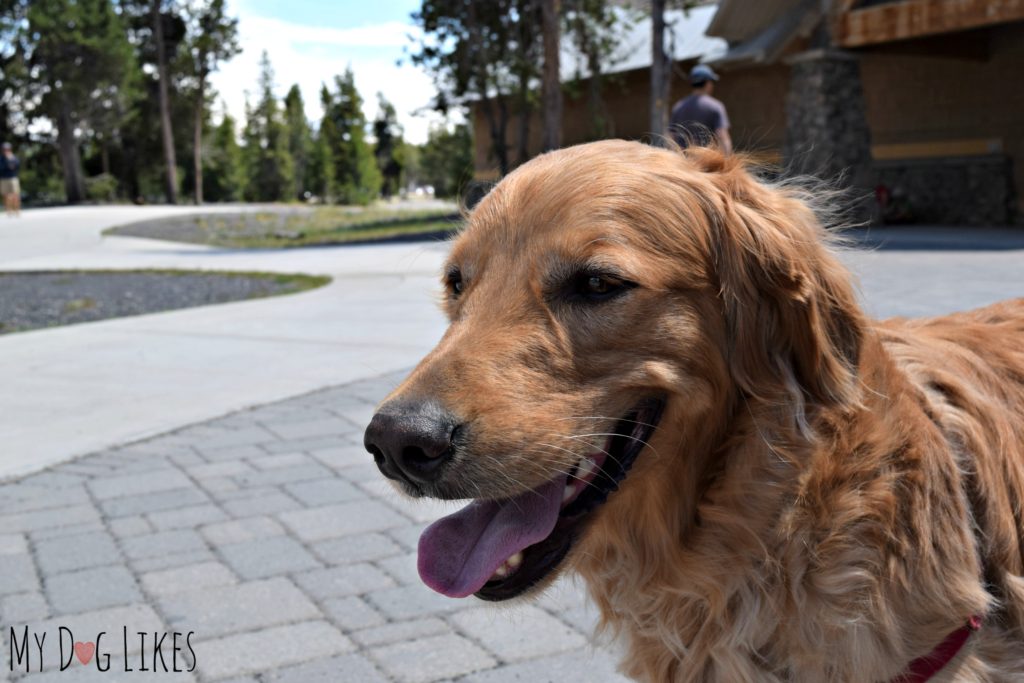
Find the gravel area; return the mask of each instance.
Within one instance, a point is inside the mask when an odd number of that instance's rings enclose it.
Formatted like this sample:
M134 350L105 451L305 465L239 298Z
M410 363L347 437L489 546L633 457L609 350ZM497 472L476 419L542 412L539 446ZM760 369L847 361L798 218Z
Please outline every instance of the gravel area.
M50 272L0 272L0 334L57 326L291 293L326 284L329 279L308 276L255 273L222 273L178 271L134 271L130 272L86 271L54 271Z

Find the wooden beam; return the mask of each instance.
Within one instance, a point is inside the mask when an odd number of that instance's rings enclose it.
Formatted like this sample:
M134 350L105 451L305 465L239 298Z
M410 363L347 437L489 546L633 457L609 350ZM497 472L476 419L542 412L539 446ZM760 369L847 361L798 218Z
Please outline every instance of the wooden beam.
M977 138L908 143L886 144L876 144L871 147L872 158L876 160L911 159L919 159L953 157L982 156L1003 153L1004 146L1001 138Z
M836 40L839 46L847 48L858 47L931 35L960 31L1003 23L1024 20L1024 0L902 0L881 5L847 11L841 15Z

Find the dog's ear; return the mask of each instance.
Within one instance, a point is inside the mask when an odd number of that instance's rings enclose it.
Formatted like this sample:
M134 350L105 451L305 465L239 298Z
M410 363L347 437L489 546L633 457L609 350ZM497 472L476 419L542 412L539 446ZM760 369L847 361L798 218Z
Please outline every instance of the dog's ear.
M825 245L825 231L807 204L783 190L762 185L739 165L716 174L722 190L723 203L711 211L713 257L729 335L729 364L734 379L745 395L778 401L782 392L799 401L830 405L855 401L856 370L864 322L847 271Z

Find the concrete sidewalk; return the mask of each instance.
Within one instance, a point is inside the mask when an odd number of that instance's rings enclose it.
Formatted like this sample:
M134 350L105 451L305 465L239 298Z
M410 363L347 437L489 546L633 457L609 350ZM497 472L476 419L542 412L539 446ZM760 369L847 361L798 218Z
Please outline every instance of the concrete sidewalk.
M114 209L58 209L25 213L24 222L0 223L0 270L171 268L295 272L330 275L335 279L328 287L297 295L176 311L17 334L0 337L0 372L5 388L0 394L0 478L34 471L57 462L251 406L412 365L438 340L445 323L432 299L446 247L436 243L278 250L226 250L124 237L100 237L104 227L188 209L118 207Z

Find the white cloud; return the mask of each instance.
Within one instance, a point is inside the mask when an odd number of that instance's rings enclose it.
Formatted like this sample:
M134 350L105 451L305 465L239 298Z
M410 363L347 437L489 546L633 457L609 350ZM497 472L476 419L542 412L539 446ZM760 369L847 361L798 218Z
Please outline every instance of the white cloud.
M412 44L407 36L420 34L417 27L394 21L357 28L336 28L304 25L249 13L243 6L233 9L239 18L239 40L244 51L222 67L210 80L231 114L240 122L244 120L246 91L255 100L261 53L267 51L275 73L276 94L281 98L293 84L298 84L302 92L308 118L317 123L322 115L319 97L321 83L330 83L350 65L368 118L372 120L377 110L377 91L381 92L394 105L407 140L416 143L425 141L430 123L441 119L438 114L428 111L436 92L430 77L419 68L404 61L400 67L395 62L402 57L402 47ZM414 115L419 110L427 114Z

